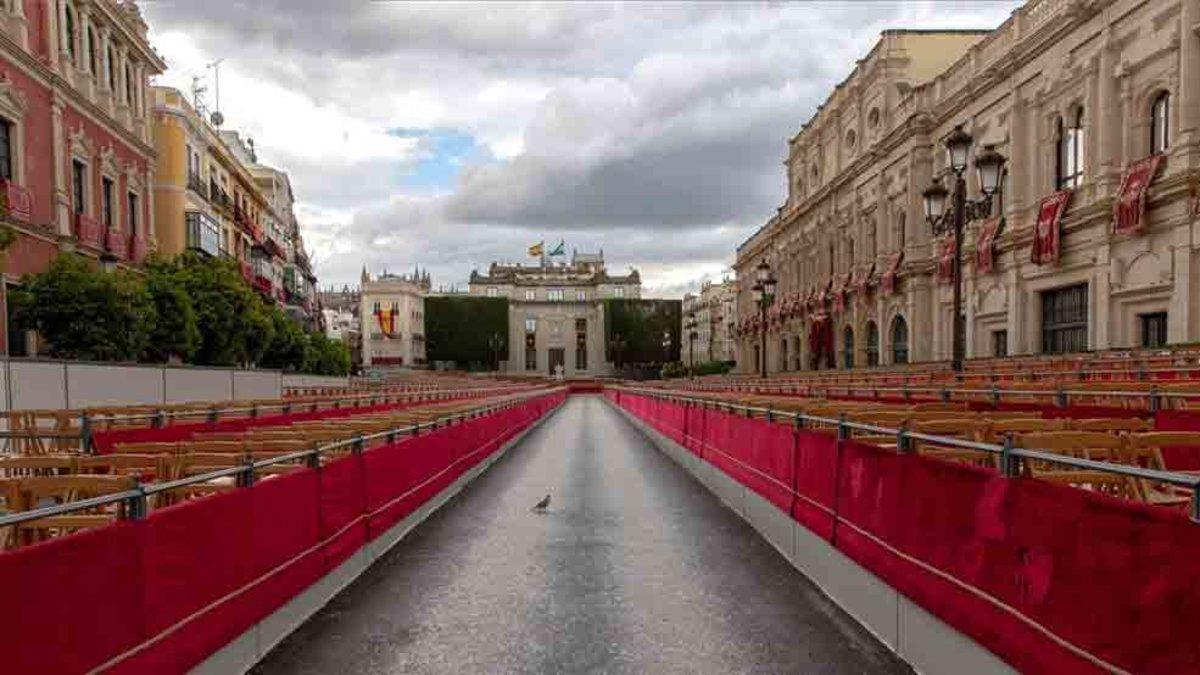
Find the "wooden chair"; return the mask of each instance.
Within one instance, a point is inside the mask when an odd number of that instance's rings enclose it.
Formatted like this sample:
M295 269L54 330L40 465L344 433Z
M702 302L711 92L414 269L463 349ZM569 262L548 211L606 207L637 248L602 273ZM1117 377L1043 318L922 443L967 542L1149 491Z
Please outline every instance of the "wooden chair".
M913 420L909 426L910 430L919 433L953 438L971 441L979 441L988 427L988 422L979 419L961 418L943 418L945 419ZM916 441L914 448L919 454L945 460L962 462L978 466L991 467L995 465L995 460L992 454L984 451L939 444L924 440Z
M1161 432L1129 433L1125 438L1128 463L1156 470L1167 470L1162 451L1162 447L1195 447L1200 453L1200 432L1165 431ZM1189 502L1191 493L1185 489L1168 484L1155 482L1138 478L1135 482L1140 497L1147 503L1170 506L1183 506Z
M133 477L72 475L68 476L38 476L19 479L13 488L11 503L23 511L49 504L63 503L118 493L131 489L136 485ZM54 536L113 522L120 514L120 505L111 505L58 516L50 516L18 525L11 541L18 545L30 543Z
M116 452L120 454L126 454L145 455L149 454L158 455L171 455L178 454L181 450L181 442L141 442L119 443L115 445Z
M1123 457L1126 440L1118 435L1098 432L1059 431L1022 434L1016 436L1017 445L1022 448L1046 451L1074 457L1105 461L1120 462ZM1128 499L1138 499L1137 489L1130 477L1101 471L1077 469L1049 461L1027 461L1023 462L1029 476Z
M988 428L983 437L990 442L1003 443L1005 438L1011 435L1058 431L1066 430L1066 421L1061 419L1044 419L1039 417L1025 418L992 419L988 417Z
M85 457L79 457L78 462L78 471L82 474L99 474L132 476L143 482L149 482L163 476L165 469L165 462L169 461L168 457L163 454L126 454L122 453Z
M1141 432L1153 430L1153 424L1150 420L1138 418L1093 418L1091 419L1076 419L1070 420L1069 425L1071 429L1082 431L1116 432L1120 431L1131 432Z
M61 455L37 455L33 456L24 456L0 458L0 478L19 478L36 476L69 475L77 472L77 460L81 458L75 456Z

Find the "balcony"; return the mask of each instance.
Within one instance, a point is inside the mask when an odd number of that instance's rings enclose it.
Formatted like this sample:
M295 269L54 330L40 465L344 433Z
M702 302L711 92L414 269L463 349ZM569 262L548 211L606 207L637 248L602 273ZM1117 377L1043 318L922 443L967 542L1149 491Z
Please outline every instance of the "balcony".
M189 249L201 252L209 256L217 256L221 254L220 241L220 228L218 223L205 213L199 212L188 212L185 217L187 245Z
M148 241L143 237L134 237L131 241L131 258L134 263L139 265L144 262L148 252Z
M79 244L93 249L100 250L104 248L104 230L100 223L87 215L82 213L75 213L75 234Z
M187 178L187 187L195 192L205 199L208 200L209 192L200 176L190 171Z
M253 288L263 294L270 297L274 297L274 286L270 278L262 275L255 275L252 282Z
M129 238L122 230L115 229L108 229L105 233L105 248L112 256L122 260L128 259L130 242Z
M9 220L27 224L32 219L32 196L29 190L9 180L0 180L0 198L3 202L0 206L0 210Z
M240 260L239 265L240 271L243 278L247 283L252 283L255 278L251 265L247 262Z
M210 181L209 198L214 205L227 210L232 207L232 201L229 196L217 183Z

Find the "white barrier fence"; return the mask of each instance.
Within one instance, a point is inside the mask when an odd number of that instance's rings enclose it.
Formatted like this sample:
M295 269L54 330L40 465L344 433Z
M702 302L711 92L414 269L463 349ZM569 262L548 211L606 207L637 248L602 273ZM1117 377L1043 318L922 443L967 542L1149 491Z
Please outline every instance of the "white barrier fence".
M146 405L203 401L266 399L280 398L286 387L345 386L349 378L282 373L278 371L155 365L115 364L27 359L0 359L0 410L81 408L96 406Z

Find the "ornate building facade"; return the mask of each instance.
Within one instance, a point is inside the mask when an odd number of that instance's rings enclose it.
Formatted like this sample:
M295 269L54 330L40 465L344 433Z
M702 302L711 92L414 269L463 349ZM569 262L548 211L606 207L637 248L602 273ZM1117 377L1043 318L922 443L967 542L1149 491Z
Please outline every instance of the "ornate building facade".
M410 275L396 275L385 272L372 279L364 267L362 274L359 302L359 324L361 332L362 367L366 370L405 368L426 365L424 318L424 299L431 289L430 276L417 270Z
M737 283L730 278L718 283L703 281L699 293L685 295L683 301L683 317L685 322L691 319L695 321L696 338L691 342L687 329L681 332L684 342L681 356L689 366L709 362L733 362L737 360L737 345L733 335L737 313Z
M1200 0L1031 0L993 32L888 31L788 144L788 199L762 228L739 247L735 267L739 280L737 333L740 371L755 372L762 357L772 372L948 359L951 355L952 285L947 280L953 242L934 236L925 217L921 194L935 176L947 173L944 140L958 124L973 137L972 156L990 146L1007 158L1002 187L987 212L968 224L963 237L964 308L967 358L1165 345L1200 340L1200 269L1196 269L1197 177L1200 172ZM765 260L780 282L764 327L751 294L756 266ZM968 198L980 194L974 170L966 173ZM766 354L761 353L762 330L766 330Z
M584 376L608 375L613 372L613 365L605 360L604 299L637 299L641 297L640 275L635 269L624 275L612 275L606 270L603 253L589 254L574 252L570 263L543 262L535 265L493 263L485 275L472 271L468 291L473 295L507 299L509 308L509 355L502 365L506 371L545 375Z

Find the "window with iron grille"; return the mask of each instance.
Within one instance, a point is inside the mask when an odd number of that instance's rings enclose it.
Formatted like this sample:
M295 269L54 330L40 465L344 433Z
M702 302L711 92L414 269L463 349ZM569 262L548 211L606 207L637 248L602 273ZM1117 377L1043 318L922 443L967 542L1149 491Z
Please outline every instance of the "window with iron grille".
M991 335L992 339L992 356L998 358L1008 357L1008 333L1006 329L992 331Z
M908 332L906 320L902 317L897 316L893 323L891 333L893 364L907 364L909 359L908 340Z
M843 368L850 369L854 367L854 337L852 328L846 327L843 332Z
M874 322L867 323L866 350L867 365L870 367L879 366L879 361L878 330Z
M1157 154L1165 153L1169 146L1169 96L1168 92L1162 92L1154 99L1151 109L1151 154Z
M1140 346L1147 348L1159 348L1167 345L1167 312L1162 312L1139 314L1140 334Z
M1083 107L1078 107L1065 119L1059 118L1057 125L1057 136L1056 151L1057 157L1056 168L1058 190L1073 189L1079 186L1082 181L1083 173Z
M74 213L81 214L85 212L86 165L78 160L72 162L72 182L73 204Z
M1042 292L1042 352L1050 354L1079 352L1087 350L1088 314L1088 284L1079 285Z
M113 197L114 183L111 178L106 177L102 179L102 212L104 225L111 228L114 223L114 213L113 209L114 205Z

